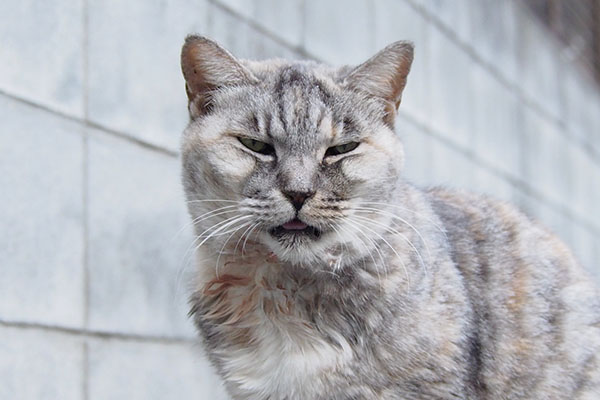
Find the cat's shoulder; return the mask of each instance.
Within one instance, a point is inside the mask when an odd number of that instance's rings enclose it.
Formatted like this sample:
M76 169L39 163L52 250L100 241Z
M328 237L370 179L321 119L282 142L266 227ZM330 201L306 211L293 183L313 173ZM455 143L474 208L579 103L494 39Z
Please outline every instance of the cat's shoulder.
M479 194L465 190L459 189L451 189L443 187L431 187L423 190L424 194L429 201L434 212L442 219L461 220L475 225L498 224L509 226L514 226L515 229L522 229L526 226L538 229L545 229L542 224L533 217L522 210L517 206L505 200L500 199L484 194Z
M456 240L469 239L473 246L477 246L485 244L492 246L497 250L502 248L523 254L528 249L546 249L548 253L560 254L562 258L572 260L573 256L567 245L547 226L512 203L486 195L478 194L463 190L457 190L438 187L433 187L423 191L429 200L431 209L440 220L449 236Z
M496 199L487 195L476 194L468 191L435 187L424 190L425 195L429 198L432 210L440 220L454 251L463 254L484 254L492 259L503 260L511 259L515 262L527 264L529 267L537 265L545 269L552 265L557 268L561 266L578 277L585 277L589 275L583 268L571 250L562 239L543 223L507 201Z

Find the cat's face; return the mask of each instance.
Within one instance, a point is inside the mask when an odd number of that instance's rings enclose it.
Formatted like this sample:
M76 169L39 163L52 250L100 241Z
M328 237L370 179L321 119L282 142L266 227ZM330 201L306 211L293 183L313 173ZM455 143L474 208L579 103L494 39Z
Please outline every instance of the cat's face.
M394 115L412 58L412 47L404 43L388 48L356 69L333 69L310 63L288 63L279 61L239 62L214 43L202 38L189 38L183 50L182 65L186 79L192 120L184 134L182 150L184 183L190 212L195 221L199 242L213 234L207 241L217 252L221 249L240 252L247 238L262 243L282 260L298 264L337 268L369 252L373 235L382 230L383 222L364 220L361 211L387 201L395 189L403 163L402 147L391 127Z

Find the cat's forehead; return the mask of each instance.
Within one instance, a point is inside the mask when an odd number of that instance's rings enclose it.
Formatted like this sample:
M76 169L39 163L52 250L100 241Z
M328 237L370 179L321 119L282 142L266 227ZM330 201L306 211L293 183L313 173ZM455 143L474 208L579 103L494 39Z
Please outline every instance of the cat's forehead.
M244 95L246 106L243 110L243 118L250 127L274 142L284 142L289 145L307 147L312 144L318 146L336 135L338 126L341 119L337 110L341 101L341 91L334 80L333 75L305 63L269 65L265 67L253 66L254 72L260 79L260 84L254 87L249 87Z
M318 79L322 81L328 81L332 82L339 79L340 73L347 70L344 68L334 67L312 61L304 60L296 60L271 59L262 61L248 60L241 60L241 63L255 76L261 81L275 85L282 82L292 83L298 83L297 80L310 79Z
M301 113L314 112L318 109L331 108L340 100L341 91L332 74L325 70L319 68L315 65L304 63L283 65L276 70L264 76L259 86L270 99L272 104L282 108L281 112L296 112Z

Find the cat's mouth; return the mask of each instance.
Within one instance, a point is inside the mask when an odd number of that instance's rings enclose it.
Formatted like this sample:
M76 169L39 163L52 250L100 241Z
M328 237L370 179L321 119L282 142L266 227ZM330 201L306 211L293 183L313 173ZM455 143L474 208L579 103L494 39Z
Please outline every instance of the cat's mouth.
M293 237L309 237L314 239L318 239L321 235L321 231L317 228L309 225L303 222L297 218L295 218L279 226L273 228L269 231L271 235L278 238Z

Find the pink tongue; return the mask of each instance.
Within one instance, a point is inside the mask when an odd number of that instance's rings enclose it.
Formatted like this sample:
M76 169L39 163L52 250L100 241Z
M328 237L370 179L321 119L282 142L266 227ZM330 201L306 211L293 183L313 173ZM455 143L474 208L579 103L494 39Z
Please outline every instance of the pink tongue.
M302 230L308 227L308 225L304 223L297 219L288 222L282 225L284 229L289 230Z

